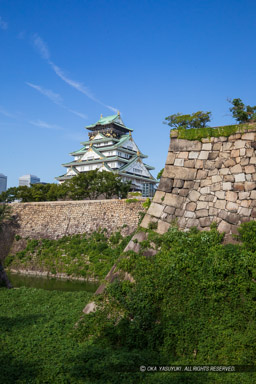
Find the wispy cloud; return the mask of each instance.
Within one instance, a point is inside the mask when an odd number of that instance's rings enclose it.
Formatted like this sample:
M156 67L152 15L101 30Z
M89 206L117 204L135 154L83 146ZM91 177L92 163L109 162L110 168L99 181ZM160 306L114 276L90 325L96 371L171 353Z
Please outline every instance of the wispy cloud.
M79 117L83 119L88 119L88 116L84 114L71 109L67 109L70 110L68 111Z
M14 118L15 116L11 113L9 112L1 106L0 107L0 114L4 115L5 116L10 118Z
M43 40L41 37L36 34L33 37L33 43L36 49L39 53L42 58L47 61L47 62L51 67L57 76L70 86L86 96L95 102L107 108L116 113L117 113L117 109L104 103L95 97L89 89L88 87L87 87L81 82L71 79L65 72L65 71L58 66L53 62L50 59L50 52L47 45Z
M37 120L35 121L30 121L29 123L33 125L41 128L45 128L53 130L63 130L63 128L59 126L54 124L50 124L41 120Z
M34 34L33 37L33 43L36 49L39 53L43 59L48 60L50 59L50 54L47 46L45 42L36 34Z
M62 99L60 95L52 91L53 90L46 89L38 85L33 84L29 82L26 82L27 85L36 90L45 96L49 99L54 103L62 106Z
M58 94L49 89L46 89L41 86L28 82L26 82L27 85L32 88L36 90L40 93L45 96L54 103L68 111L73 114L83 119L87 119L87 117L86 115L75 110L71 109L67 107L63 104L62 97ZM1 113L1 108L0 111Z
M1 16L0 17L0 29L5 30L7 30L8 26L8 23L3 20Z

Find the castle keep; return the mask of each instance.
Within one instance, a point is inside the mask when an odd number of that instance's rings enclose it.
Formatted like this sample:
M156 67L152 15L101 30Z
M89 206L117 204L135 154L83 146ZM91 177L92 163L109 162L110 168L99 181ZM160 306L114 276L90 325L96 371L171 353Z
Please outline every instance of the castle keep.
M132 129L126 127L119 113L115 115L104 117L101 116L100 120L93 124L86 127L89 131L89 140L82 143L83 147L76 151L71 153L75 160L62 165L67 168L66 174L56 178L58 181L63 182L80 173L98 169L99 171L103 170L115 173L121 177L123 181L131 181L131 190L144 192L144 196L154 196L154 187L156 181L149 171L155 168L144 163L144 159L149 157L141 153L132 136Z

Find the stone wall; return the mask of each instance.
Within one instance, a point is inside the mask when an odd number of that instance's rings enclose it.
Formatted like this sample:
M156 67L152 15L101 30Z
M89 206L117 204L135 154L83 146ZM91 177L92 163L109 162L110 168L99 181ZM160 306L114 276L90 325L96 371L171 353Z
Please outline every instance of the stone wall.
M142 222L141 226L147 228L150 222L157 222L157 232L162 233L167 231L172 221L176 219L180 229L187 229L195 226L201 229L209 229L212 222L217 222L219 231L229 234L236 233L238 225L245 221L256 220L256 172L255 168L256 162L256 129L254 128L242 133L237 133L228 137L206 138L201 141L193 141L178 139L176 131L172 133L170 146L164 171L157 191L150 207Z
M12 214L17 214L19 227L16 233L25 238L45 238L56 239L68 235L83 233L89 233L102 228L106 228L109 234L122 228L122 233L125 235L129 234L137 228L139 219L139 212L144 211L142 204L144 200L136 202L128 203L124 200L119 200L76 201L49 202L31 203L14 203L11 205L12 209Z

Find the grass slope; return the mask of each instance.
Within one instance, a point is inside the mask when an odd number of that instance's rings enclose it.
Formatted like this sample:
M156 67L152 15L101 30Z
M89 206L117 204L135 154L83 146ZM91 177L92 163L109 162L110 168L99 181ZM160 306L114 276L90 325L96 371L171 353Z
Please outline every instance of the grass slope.
M108 238L103 230L102 232L95 232L90 235L83 234L81 235L67 236L57 240L44 239L40 240L31 239L27 241L27 245L25 249L13 255L9 255L5 261L5 267L16 269L26 269L51 272L53 274L60 273L64 273L70 276L78 277L91 278L98 280L103 279L109 271L129 241L132 236L122 237L119 231ZM16 241L20 241L18 236Z

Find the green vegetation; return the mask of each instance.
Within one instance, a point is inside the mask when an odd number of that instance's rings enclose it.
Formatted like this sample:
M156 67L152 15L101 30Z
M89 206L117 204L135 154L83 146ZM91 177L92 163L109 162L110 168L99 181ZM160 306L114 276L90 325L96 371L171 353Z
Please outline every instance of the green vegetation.
M120 232L116 232L108 238L104 230L88 235L84 234L64 237L57 240L51 240L47 239L37 240L31 239L27 241L27 245L25 249L13 255L9 255L5 260L5 267L16 269L27 269L41 271L48 271L54 274L59 273L63 273L75 277L93 278L98 280L103 279L118 258L132 236L123 238Z
M180 139L193 140L200 140L203 138L218 137L222 136L227 137L238 132L243 132L247 129L253 127L248 124L241 124L239 125L231 125L216 127L217 128L208 127L195 129L191 129L187 130L183 128L177 129L176 131L178 134L178 138Z
M195 227L188 232L181 232L175 227L171 227L167 233L161 236L149 230L146 244L153 243L158 252L153 258L130 252L118 262L118 269L132 274L136 283L120 280L108 285L103 297L98 298L98 311L87 315L76 331L76 336L79 341L90 341L92 350L87 352L87 366L90 367L91 377L102 378L96 361L101 355L101 367L105 365L105 372L114 360L119 367L126 366L125 353L129 352L129 361L132 366L139 351L144 361L143 365L162 364L185 365L231 365L235 364L248 365L255 365L256 361L255 345L256 341L256 329L254 325L256 314L256 253L255 242L256 222L243 224L240 234L243 243L238 245L222 244L223 235L218 233L214 225L210 232L199 232ZM238 383L251 383L256 381L256 373L217 374L209 373L188 375L156 373L143 378L146 383Z
M157 180L160 180L162 176L164 169L163 167L158 173L157 176Z
M256 120L256 106L248 106L250 105L245 106L241 99L237 98L232 100L227 100L234 106L230 108L231 113L232 111L232 117L236 119L238 123L242 123L255 122Z
M100 172L98 170L88 171L89 172L80 173L64 183L60 184L32 184L31 187L23 186L10 188L6 191L0 194L0 202L12 202L19 199L22 202L32 202L64 200L96 199L101 196L104 198L109 199L115 197L126 198L130 188L130 183L124 182L121 179L118 175L111 172L104 171Z
M91 383L80 378L80 364L85 364L80 357L86 348L85 344L76 342L71 334L74 330L74 326L80 317L83 308L90 299L91 294L84 292L70 292L48 291L39 289L23 288L8 290L0 288L0 346L1 383L37 384L48 383Z
M130 198L125 200L126 202L126 203L130 204L128 203L135 203L139 201L138 199L134 198Z
M164 123L169 125L170 127L175 128L181 128L185 129L196 128L201 128L206 127L206 125L211 119L211 112L207 112L200 111L190 114L183 115L179 113L171 115L165 118L165 122Z
M165 118L164 124L168 124L171 128L175 128L171 131L177 132L179 139L194 140L200 140L203 138L218 137L222 136L227 137L238 132L242 132L251 127L250 124L256 122L256 106L245 106L241 99L237 98L238 99L228 100L233 106L229 109L232 113L232 116L239 124L216 127L207 127L206 123L210 122L211 116L211 112L204 112L200 111L190 114L183 115L179 113L171 115Z

